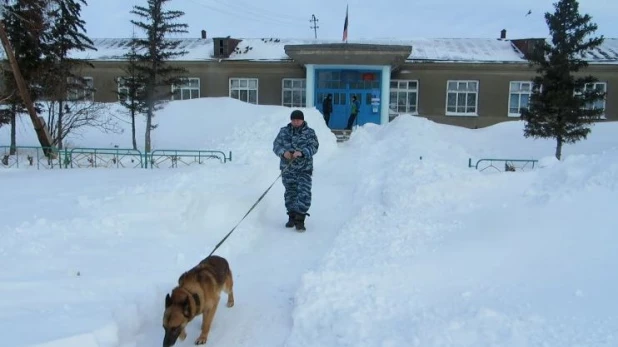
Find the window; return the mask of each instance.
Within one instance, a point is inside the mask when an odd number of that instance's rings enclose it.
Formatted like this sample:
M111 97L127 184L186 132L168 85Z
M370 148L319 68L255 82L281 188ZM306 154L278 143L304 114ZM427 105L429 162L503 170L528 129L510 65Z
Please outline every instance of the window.
M119 101L125 101L128 96L130 92L130 85L131 77L118 77L117 79L118 97ZM144 87L143 85L139 88L138 92L144 93Z
M596 82L594 83L589 83L585 85L585 91L595 91L602 94L606 93L607 86L606 82ZM605 117L604 110L605 112L605 96L603 99L597 100L584 106L584 109L590 109L588 110L598 109L602 109L604 113L599 116L603 118Z
M523 109L528 109L530 99L532 92L533 83L530 81L511 81L509 89L509 104L508 117L520 117L521 111Z
M172 100L184 100L198 98L200 97L200 78L181 78L179 85L172 85Z
M117 83L118 97L119 101L124 101L127 97L129 93L129 89L128 82L130 81L130 77L118 77L117 79Z
M289 107L306 107L306 80L302 79L284 78L282 81L282 105Z
M258 78L230 78L229 83L229 93L230 97L236 99L250 103L254 104L258 103Z
M478 81L449 81L447 83L447 96L446 115L465 116L477 116L478 108Z
M81 77L81 80L77 78L73 78L69 77L67 80L68 85L67 100L70 101L94 101L94 85L92 77Z
M390 87L390 103L389 108L396 113L401 113L418 114L418 81L414 80L391 80Z

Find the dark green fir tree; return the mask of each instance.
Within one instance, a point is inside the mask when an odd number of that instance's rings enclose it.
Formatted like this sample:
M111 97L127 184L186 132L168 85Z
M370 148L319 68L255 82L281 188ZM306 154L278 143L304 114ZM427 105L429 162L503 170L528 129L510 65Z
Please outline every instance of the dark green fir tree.
M599 120L604 110L594 106L605 97L604 91L593 87L597 80L594 76L578 73L589 65L584 59L585 54L603 43L603 37L590 37L597 29L597 25L591 22L591 16L579 14L579 3L575 0L561 0L554 4L554 13L546 13L545 18L551 37L551 43L544 41L535 47L528 58L531 64L536 67L538 75L534 80L534 85L528 109L523 109L520 114L525 122L524 137L556 139L555 158L561 160L563 144L571 144L586 138L590 131L590 125Z

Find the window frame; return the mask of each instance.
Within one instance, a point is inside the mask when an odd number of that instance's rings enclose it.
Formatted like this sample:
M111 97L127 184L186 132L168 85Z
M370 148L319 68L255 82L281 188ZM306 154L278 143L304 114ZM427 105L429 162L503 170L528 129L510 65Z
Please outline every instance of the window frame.
M124 82L129 80L133 77L127 76L118 76L117 78L116 76L117 92L117 97L119 102L122 102L126 100L122 100L121 96L123 95L122 90L126 88L126 92L123 94L127 96L128 99L129 89L129 87L125 86L127 84ZM144 93L146 88L142 85L140 89L142 93Z
M252 104L259 105L259 79L254 77L230 77L228 81L228 96L231 98L242 101ZM240 91L247 91L247 101L240 98ZM250 91L252 91L255 90L255 103L250 102ZM239 98L232 97L233 91L239 91ZM232 83L238 80L238 87L234 87ZM249 83L255 81L255 88L250 87L251 83ZM246 82L247 87L242 87L242 82Z
M67 92L66 99L69 102L94 102L95 98L94 78L91 76L81 76L77 78L82 78L85 82L85 88L76 89L70 88L72 87L67 88ZM73 77L68 77L66 82L70 85L74 83ZM73 94L77 97L72 98Z
M603 113L599 115L599 119L607 119L606 116L606 106L607 98L607 84L609 84L605 81L595 81L597 82L587 83L583 86L585 90L587 86L592 85L592 88L595 88L596 85L603 85L603 91L602 91L605 95L602 101L603 109ZM591 109L591 108L584 104L583 108L586 109ZM576 94L579 92L575 92Z
M445 103L445 115L448 116L473 117L479 117L479 104L480 80L447 80L446 84ZM466 94L466 108L467 106L467 94L475 93L475 101L474 112L465 112L449 111L449 98L448 100L449 93L455 93L456 99L455 110L458 106L457 102L458 98L458 94L462 93ZM460 83L465 83L467 84L472 83L476 84L476 91L459 91L457 90L453 91L449 90L449 84L456 83L458 87Z
M391 79L389 85L389 112L397 115L403 114L418 115L419 113L418 108L419 110L419 96L420 84L418 79ZM403 112L399 112L399 93L406 93L406 101L405 107L407 111ZM412 106L409 103L411 93L415 93L414 107L414 111L410 112L409 108ZM396 88L391 87L390 83L398 83ZM394 101L391 95L394 91L396 98ZM408 86L405 88L401 88L402 83L404 83ZM414 83L416 85L414 88L410 88L411 83ZM395 100L395 109L392 108L393 103Z
M282 88L281 95L281 105L285 107L298 108L302 108L306 107L306 78L282 78L281 87ZM301 94L301 98L300 105L297 105L294 101L294 92L298 92L299 90ZM286 104L285 100L285 96L286 92L292 93L290 95L291 102ZM301 82L301 88L295 88L294 86L294 82ZM285 87L287 81L291 83L291 87Z
M507 108L507 116L510 117L517 118L521 117L521 94L528 94L528 109L534 88L534 82L532 81L514 80L516 81L509 81L509 88ZM511 113L511 94L515 93L519 95L519 99L518 100L519 104L518 113ZM520 92L513 92L512 83L520 83ZM521 84L529 84L529 92L521 92Z
M199 98L201 97L201 79L198 77L183 77L179 79L182 81L186 81L179 85L173 84L171 86L171 100L187 100ZM183 98L183 90L189 90L189 98ZM193 80L197 80L197 87L190 86L190 82ZM192 97L192 91L197 90L197 97ZM176 90L180 90L179 91L180 98L176 98L175 95Z

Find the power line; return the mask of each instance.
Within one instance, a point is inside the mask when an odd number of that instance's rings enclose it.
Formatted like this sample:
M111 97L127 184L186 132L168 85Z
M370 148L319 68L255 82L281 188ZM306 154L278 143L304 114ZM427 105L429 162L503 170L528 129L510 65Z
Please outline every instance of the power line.
M226 5L233 8L232 3L222 3L216 2L212 4L207 4L207 3L195 0L189 0L189 1L218 13L231 17L248 21L262 22L266 24L284 26L291 26L295 24L293 20L287 17L277 17L275 16L257 12L247 9L241 10L230 8L222 8L215 6L217 5L221 6Z
M314 35L317 40L317 29L320 27L316 25L319 20L314 16L316 15L312 14L312 19L308 20L311 22L313 22L313 26L310 26L310 28L314 30Z
M290 21L295 23L302 19L301 18L289 13L285 14L276 12L271 9L257 7L248 3L242 2L242 0L236 0L233 2L222 0L210 0L220 5L223 5L231 7L236 7L235 11L242 11L260 16L267 18L269 17L278 20L284 20Z

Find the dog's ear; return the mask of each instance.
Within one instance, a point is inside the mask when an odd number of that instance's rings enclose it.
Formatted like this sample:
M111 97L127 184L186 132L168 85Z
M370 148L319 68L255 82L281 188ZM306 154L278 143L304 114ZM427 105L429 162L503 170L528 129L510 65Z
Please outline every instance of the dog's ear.
M165 298L165 306L167 309L170 305L171 307L171 298L169 294L170 293L168 293Z

